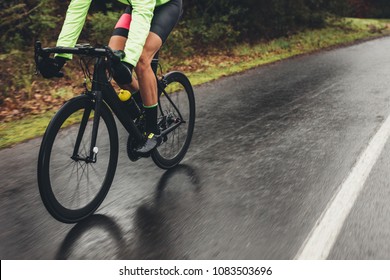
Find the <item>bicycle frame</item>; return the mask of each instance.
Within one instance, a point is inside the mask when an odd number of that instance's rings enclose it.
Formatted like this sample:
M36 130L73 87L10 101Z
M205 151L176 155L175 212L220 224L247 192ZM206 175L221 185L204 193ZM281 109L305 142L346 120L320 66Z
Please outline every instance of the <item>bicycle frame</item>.
M95 112L93 121L92 136L90 148L90 155L88 159L84 159L90 162L96 162L96 155L98 151L96 147L96 141L98 133L101 106L105 106L104 103L112 110L128 133L134 137L137 143L141 143L143 139L143 135L135 125L127 107L125 105L118 97L110 82L108 80L106 72L106 60L100 56L95 63L93 76L91 93L95 101L95 106L94 110ZM82 121L83 123L80 127L76 140L73 157L80 160L77 155L81 140L85 130L86 122L90 112L85 111Z
M137 144L141 144L144 139L142 132L136 126L125 103L120 100L110 82L107 73L107 62L106 57L112 50L105 48L90 48L90 46L82 46L78 48L73 48L59 47L42 49L40 41L35 43L35 60L37 64L39 55L47 56L51 53L67 53L91 55L96 57L93 74L92 85L91 90L86 92L95 101L94 106L94 115L89 156L86 158L79 157L78 153L82 137L83 137L91 110L87 110L84 112L76 139L74 150L71 159L89 162L96 162L96 158L98 151L96 144L99 126L100 114L102 106L108 106L117 117L120 122L127 131L135 140ZM160 99L161 94L164 93L167 99L179 115L180 120L165 130L161 132L161 137L165 136L185 122L182 117L180 112L165 90L166 84L164 77L159 81L157 74L158 58L152 59L152 68L155 73L158 91L158 99ZM158 102L161 115L164 115L160 102Z

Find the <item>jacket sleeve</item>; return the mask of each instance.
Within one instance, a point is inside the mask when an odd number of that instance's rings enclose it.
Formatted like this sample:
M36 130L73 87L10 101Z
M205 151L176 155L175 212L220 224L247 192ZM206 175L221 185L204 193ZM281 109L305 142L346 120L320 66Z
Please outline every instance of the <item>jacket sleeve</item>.
M76 44L84 25L89 8L91 4L92 0L72 0L68 8L63 26L61 31L57 42L57 46L70 47L74 47ZM72 54L61 54L57 55L68 59L72 59Z
M156 0L131 0L132 10L132 21L130 27L127 41L125 47L125 58L122 60L134 66L138 63L139 58L141 54L147 37L149 33L154 10L156 4Z

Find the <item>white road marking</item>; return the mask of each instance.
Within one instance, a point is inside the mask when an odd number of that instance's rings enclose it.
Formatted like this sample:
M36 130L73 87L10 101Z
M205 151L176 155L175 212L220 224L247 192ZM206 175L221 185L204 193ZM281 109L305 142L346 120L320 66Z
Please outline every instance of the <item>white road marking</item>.
M374 165L378 159L390 135L390 115L382 125L372 139L364 152L360 156L346 180L340 186L338 192L330 202L311 232L295 258L300 259L323 260L327 258L340 232L343 225L366 181Z

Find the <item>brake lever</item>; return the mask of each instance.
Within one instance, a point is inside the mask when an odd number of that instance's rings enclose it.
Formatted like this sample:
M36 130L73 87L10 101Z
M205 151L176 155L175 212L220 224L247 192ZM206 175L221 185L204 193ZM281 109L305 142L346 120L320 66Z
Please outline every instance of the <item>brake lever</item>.
M34 47L34 52L35 68L35 73L33 74L37 75L39 74L38 65L40 59L39 59L42 48L41 43L40 41L36 41Z
M106 46L107 55L108 61L109 79L108 77L109 82L112 78L112 71L113 65L121 62L121 61L125 56L125 52L121 50L112 50L110 47Z

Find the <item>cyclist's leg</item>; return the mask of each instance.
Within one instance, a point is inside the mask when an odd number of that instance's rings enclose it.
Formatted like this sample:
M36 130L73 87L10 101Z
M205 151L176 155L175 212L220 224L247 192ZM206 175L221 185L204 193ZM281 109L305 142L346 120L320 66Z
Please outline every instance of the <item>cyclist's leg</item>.
M142 98L145 106L152 106L157 104L157 87L153 71L151 65L152 60L180 18L182 11L182 0L172 0L165 4L155 8L153 18L151 24L150 32L146 40L142 54L135 69L140 85Z
M157 93L157 85L154 72L153 71L151 65L152 60L178 21L180 17L182 9L182 0L172 0L169 2L155 8L152 22L150 32L145 43L143 51L135 69L137 76L142 99L145 108L146 134L149 135L144 145L136 151L141 155L145 155L158 145L158 139L152 135L158 133L157 120L157 104L158 100Z
M146 40L142 53L138 62L134 70L136 72L143 102L145 106L149 107L157 104L157 85L155 75L152 69L151 64L153 58L158 51L162 45L162 40L156 33L150 32Z
M147 156L151 150L152 150L159 144L160 140L156 135L159 134L157 123L157 107L158 103L157 90L157 83L156 78L151 66L151 61L162 45L162 40L157 34L150 32L146 40L142 53L138 62L134 69L137 76L140 91L144 109L145 123L145 132L148 137L141 147L135 150L140 156Z
M127 39L131 21L131 8L127 7L125 11L120 18L117 23L115 27L112 35L109 42L109 47L114 50L124 50ZM121 88L129 90L133 92L137 91L139 89L138 82L133 76L132 81L133 82L129 85L119 85Z
M182 13L182 0L172 0L165 4L155 8L153 18L151 24L150 32L146 40L142 54L135 69L140 85L142 98L145 106L152 106L157 104L157 87L154 73L151 67L152 60L167 38L170 33L177 23Z

